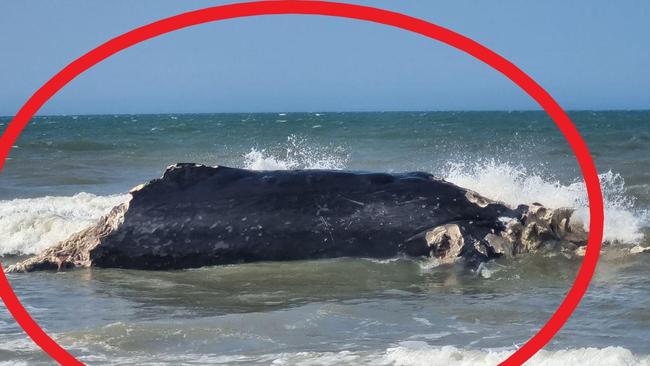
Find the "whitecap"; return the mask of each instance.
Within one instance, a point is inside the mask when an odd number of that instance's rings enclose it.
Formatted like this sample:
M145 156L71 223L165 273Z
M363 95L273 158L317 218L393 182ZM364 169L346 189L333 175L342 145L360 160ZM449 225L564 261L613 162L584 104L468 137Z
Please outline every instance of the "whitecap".
M449 163L444 176L445 180L480 193L488 198L502 202L515 208L518 204L531 204L536 202L552 208L567 207L576 208L576 213L573 217L580 221L587 231L589 227L589 206L585 186L583 180L576 180L569 184L563 184L558 180L535 172L525 167L491 160L485 160L470 164L456 163ZM599 175L604 198L605 213L604 240L611 243L637 244L643 240L644 236L642 229L650 225L650 215L648 211L636 209L634 205L635 199L627 194L624 180L620 174L609 171Z
M52 197L48 196L39 198L19 199L0 201L0 236L3 240L0 246L0 255L31 254L39 253L44 249L95 223L100 217L106 214L115 206L126 201L127 195L99 196L87 193L80 193L73 196Z

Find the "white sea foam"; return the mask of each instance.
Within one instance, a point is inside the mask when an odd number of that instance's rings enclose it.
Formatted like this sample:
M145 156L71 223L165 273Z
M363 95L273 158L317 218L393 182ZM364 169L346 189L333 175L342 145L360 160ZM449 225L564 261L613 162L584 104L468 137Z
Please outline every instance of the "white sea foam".
M585 186L583 180L577 180L570 184L563 184L559 181L537 173L525 167L489 160L466 164L449 164L444 178L453 183L466 188L474 190L489 198L500 201L512 206L537 202L551 208L570 207L578 209L575 217L584 224L585 229L588 229L589 222L588 201ZM605 222L604 241L631 244L639 243L643 238L642 228L648 226L649 218L648 211L634 209L634 198L627 195L623 178L619 175L610 171L599 175L600 181L604 196L605 214Z
M445 365L450 366L492 366L500 363L513 353L514 349L489 350L460 348L455 346L432 346L420 341L406 341L380 352L346 350L335 352L323 352L313 351L266 354L254 356L248 355L162 355L165 364L178 364L188 360L198 361L202 364L213 365L233 364L287 366L337 366L346 365L411 366ZM590 348L592 347L551 351L541 350L526 363L527 366L550 366L561 365L584 366L650 366L650 356L636 354L623 347ZM123 363L140 363L140 358L122 358Z
M327 366L377 365L382 366L423 366L436 365L459 366L491 366L496 365L508 358L516 349L512 347L493 349L469 348L452 345L431 345L424 341L403 341L383 349L370 350L312 351L272 353L262 354L199 354L190 352L182 353L158 353L154 364L147 352L123 352L115 354L118 349L112 344L97 340L98 334L85 335L81 340L69 333L57 335L57 339L80 353L80 359L86 362L111 360L111 364L173 365L182 364L222 365ZM626 348L618 346L571 348L556 350L541 350L526 363L527 366L550 366L561 365L584 366L650 366L650 355L635 353ZM19 351L27 355L37 351L37 346L23 338L0 341L0 351ZM105 326L102 330L122 332L124 324L119 322ZM449 333L441 333L440 337L446 337ZM429 337L435 340L441 338L435 336Z
M98 196L87 193L80 193L70 197L44 197L29 199L19 199L0 201L0 236L2 240L0 247L0 255L17 254L35 254L50 246L87 227L98 220L101 216L109 212L111 208L125 201L128 197L124 195Z
M410 341L401 343L397 346L388 349L383 359L383 364L399 366L439 365L460 366L495 365L506 359L515 350L474 350L458 348L454 346L431 346L424 342ZM552 351L542 350L531 359L526 365L535 366L566 365L581 366L629 366L633 365L644 366L650 365L650 358L647 354L641 356L633 354L630 350L620 347L607 347L605 348L582 348Z
M384 351L373 352L348 350L324 352L310 351L255 355L211 355L190 353L181 355L171 354L158 354L156 365L196 363L207 365L238 365L307 366L351 366L362 365L395 366L445 365L450 366L492 366L500 363L513 353L515 349L499 350L466 349L453 346L431 346L424 342L416 341L405 341ZM623 347L590 348L577 348L553 351L542 350L530 359L525 365L530 366L550 366L561 365L584 366L650 366L650 356L636 354ZM115 356L93 355L97 359L105 359L119 360L118 364L150 364L148 356Z

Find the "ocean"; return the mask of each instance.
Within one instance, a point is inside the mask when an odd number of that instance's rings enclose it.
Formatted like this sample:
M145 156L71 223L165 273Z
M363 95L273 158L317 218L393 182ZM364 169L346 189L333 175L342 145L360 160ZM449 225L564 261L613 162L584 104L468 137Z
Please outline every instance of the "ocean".
M579 256L553 253L495 261L472 272L419 259L396 258L391 260L348 259L231 265L180 271L146 271L98 269L7 275L14 289L32 316L54 339L85 363L99 365L493 365L506 358L544 324L565 296L582 261ZM161 175L167 165L187 162L261 169L341 169L390 172L425 171L510 205L538 202L550 207L575 207L588 220L586 195L578 166L566 141L547 115L540 111L504 112L384 112L35 116L15 145L0 177L0 259L4 267L39 251L88 226L125 199L128 189ZM606 209L604 249L592 284L574 315L548 346L531 360L529 365L650 365L650 252L638 253L650 244L650 111L580 111L569 113L590 148L600 174ZM0 365L48 365L53 362L31 342L3 308L0 312ZM0 131L9 123L10 117L0 117Z

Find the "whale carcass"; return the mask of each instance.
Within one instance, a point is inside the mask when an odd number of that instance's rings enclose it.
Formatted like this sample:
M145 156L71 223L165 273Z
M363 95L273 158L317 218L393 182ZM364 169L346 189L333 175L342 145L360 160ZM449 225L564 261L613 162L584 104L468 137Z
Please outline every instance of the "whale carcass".
M215 167L193 164L177 164L168 168L163 176L133 189L129 201L116 207L96 224L47 249L40 254L10 267L8 271L56 270L77 267L104 267L160 270L263 261L283 261L343 257L389 258L399 256L428 256L443 263L460 262L472 267L494 258L533 251L551 243L577 247L584 244L586 236L581 225L572 221L570 209L551 210L537 204L510 207L423 172L393 174L324 170L257 171L219 166Z

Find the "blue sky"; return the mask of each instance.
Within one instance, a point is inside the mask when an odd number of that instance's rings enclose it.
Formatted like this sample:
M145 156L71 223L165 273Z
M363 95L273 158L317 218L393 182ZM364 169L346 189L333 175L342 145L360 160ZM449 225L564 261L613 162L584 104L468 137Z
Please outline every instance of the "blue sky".
M379 25L343 19L308 16L267 16L207 24L169 34L136 46L100 64L69 84L39 112L45 114L298 111L400 110L490 110L537 109L535 103L503 76L459 51L417 35ZM650 1L538 1L508 0L496 2L455 0L443 1L387 1L352 1L360 4L376 6L423 18L471 37L508 58L541 83L566 109L650 109ZM70 61L103 42L137 26L181 12L229 2L223 1L169 1L165 0L111 1L28 1L8 0L0 2L0 115L13 115L37 88Z

